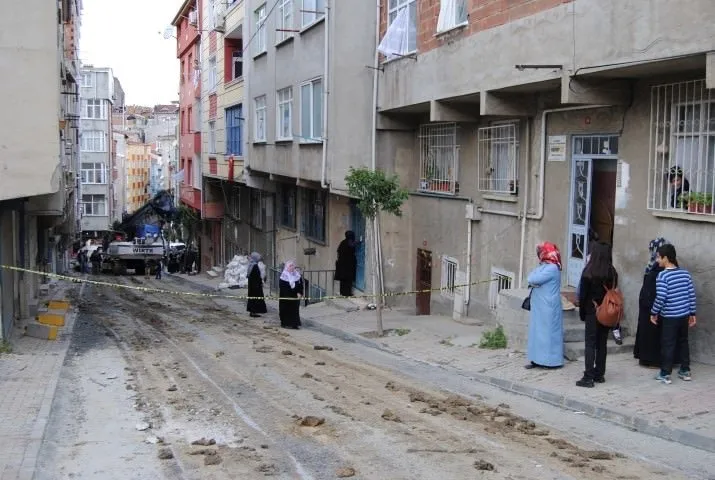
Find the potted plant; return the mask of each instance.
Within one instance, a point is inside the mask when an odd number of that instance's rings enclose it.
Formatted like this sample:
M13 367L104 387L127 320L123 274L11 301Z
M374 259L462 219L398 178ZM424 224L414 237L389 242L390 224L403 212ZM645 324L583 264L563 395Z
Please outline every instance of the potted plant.
M708 193L700 193L700 196L697 208L697 212L703 214L712 214L713 195Z
M687 204L687 210L689 213L712 214L713 195L708 193L695 192L691 192L687 194L681 195L678 200L683 203Z

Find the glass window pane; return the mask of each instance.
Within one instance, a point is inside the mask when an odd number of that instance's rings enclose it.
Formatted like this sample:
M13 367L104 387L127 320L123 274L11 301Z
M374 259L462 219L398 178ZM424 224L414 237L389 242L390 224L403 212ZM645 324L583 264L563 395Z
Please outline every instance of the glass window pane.
M311 88L310 84L301 86L301 134L304 141L311 137Z
M320 80L314 82L313 93L313 137L317 139L322 139L323 94L322 81Z

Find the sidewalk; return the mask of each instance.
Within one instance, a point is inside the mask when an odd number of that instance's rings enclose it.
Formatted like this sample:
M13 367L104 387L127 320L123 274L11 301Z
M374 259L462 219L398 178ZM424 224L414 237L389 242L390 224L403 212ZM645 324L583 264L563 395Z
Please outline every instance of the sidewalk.
M675 378L672 385L663 385L653 380L657 370L641 368L630 353L609 355L605 383L589 389L574 386L583 373L583 361L567 362L563 369L548 371L523 369L527 361L524 353L510 349L491 351L478 348L481 335L489 326L464 325L444 316L416 316L407 311L389 310L384 311L384 328L393 330L387 336L375 339L376 313L368 310L348 311L323 302L300 309L304 325L332 336L393 352L405 357L457 370L468 378L574 411L630 428L637 431L715 453L715 366L696 364L692 365L693 381L688 383ZM178 276L205 290L215 289L219 281L201 276ZM245 290L221 290L222 295L245 295Z
M70 343L75 315L71 310L66 317L66 323L55 341L37 339L23 335L22 329L16 328L13 333L12 342L12 353L0 355L0 480L32 479L46 426L49 419L51 408L61 369ZM58 288L70 288L60 282Z

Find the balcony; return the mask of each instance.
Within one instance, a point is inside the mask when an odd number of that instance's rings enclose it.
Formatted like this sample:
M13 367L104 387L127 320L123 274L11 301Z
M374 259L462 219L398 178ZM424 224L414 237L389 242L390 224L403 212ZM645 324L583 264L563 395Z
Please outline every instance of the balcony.
M219 219L223 218L224 214L224 204L220 202L208 202L204 203L203 214L203 218L208 219Z
M201 210L201 191L197 188L191 185L184 183L180 184L180 199L182 203L196 210Z
M235 182L239 181L243 178L244 164L242 157L237 157L229 156L227 157L211 158L203 162L202 167L203 176Z

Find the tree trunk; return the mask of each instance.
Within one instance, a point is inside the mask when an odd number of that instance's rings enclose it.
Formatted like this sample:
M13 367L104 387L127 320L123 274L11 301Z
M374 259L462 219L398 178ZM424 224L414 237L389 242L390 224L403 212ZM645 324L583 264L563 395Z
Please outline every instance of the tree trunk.
M379 214L373 219L373 233L375 242L374 255L373 254L376 276L376 284L374 289L376 294L375 301L376 299L377 334L380 338L384 335L383 324L383 306L384 298L383 279L382 248L380 234Z

